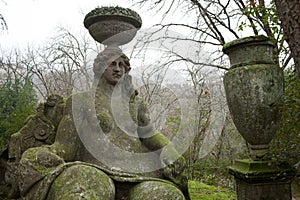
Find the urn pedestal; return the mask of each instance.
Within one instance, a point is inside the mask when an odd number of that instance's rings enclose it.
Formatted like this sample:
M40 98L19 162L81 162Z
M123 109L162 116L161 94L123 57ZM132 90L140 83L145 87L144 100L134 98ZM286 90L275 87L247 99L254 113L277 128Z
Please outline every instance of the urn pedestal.
M278 106L283 102L281 101L284 87L283 82L283 73L279 66L274 63L273 54L274 45L266 36L253 36L232 41L224 45L223 52L229 56L231 67L224 77L224 84L228 106L233 119L234 124L239 132L246 141L250 149L250 155L251 159L241 160L237 160L234 165L229 167L229 173L235 177L238 200L254 200L266 199L279 200L283 199L287 200L291 199L290 183L293 176L293 170L288 167L284 167L278 166L271 161L266 161L264 157L269 149L269 145L276 131L280 117Z
M291 189L291 182L294 176L295 176L295 172L290 166L278 165L271 161L256 161L248 159L242 160L236 160L234 164L229 167L229 174L233 175L235 179L236 185L237 200L292 200Z

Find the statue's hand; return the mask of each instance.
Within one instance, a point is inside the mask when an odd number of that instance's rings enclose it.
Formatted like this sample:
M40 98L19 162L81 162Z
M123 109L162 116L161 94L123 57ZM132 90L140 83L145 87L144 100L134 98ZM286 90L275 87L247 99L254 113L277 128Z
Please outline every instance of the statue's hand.
M172 179L170 178L175 178L181 174L185 168L186 167L186 163L185 160L177 151L172 145L169 145L164 148L163 149L160 155L160 159L163 167L165 167L162 170L164 176L167 178Z
M161 171L162 171L162 175L167 179L176 184L184 194L187 200L189 200L190 199L188 191L188 181L187 177L183 172L186 166L186 163L184 157L180 155L179 154L175 148L171 145L172 146L166 146L162 151L160 155L160 159L162 164L164 167Z

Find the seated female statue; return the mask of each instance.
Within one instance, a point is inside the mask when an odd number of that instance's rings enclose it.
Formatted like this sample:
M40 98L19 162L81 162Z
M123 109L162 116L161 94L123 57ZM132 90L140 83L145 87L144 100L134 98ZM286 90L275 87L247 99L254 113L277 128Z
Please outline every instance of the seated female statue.
M170 141L164 136L153 129L150 122L147 108L132 85L129 73L130 69L129 60L118 47L108 47L95 58L93 69L95 78L94 87L91 91L74 94L66 100L63 116L58 126L54 143L50 145L45 145L28 149L22 155L19 167L19 187L21 196L27 199L87 199L128 199L132 200L163 199L189 199L187 188L187 180L182 174L185 164L184 158L178 153Z

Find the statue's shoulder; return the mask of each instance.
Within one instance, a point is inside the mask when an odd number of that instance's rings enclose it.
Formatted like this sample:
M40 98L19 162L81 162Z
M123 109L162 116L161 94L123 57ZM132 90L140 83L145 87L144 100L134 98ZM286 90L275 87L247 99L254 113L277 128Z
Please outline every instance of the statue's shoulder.
M70 114L74 109L76 110L81 109L79 110L84 110L92 107L94 103L94 93L90 91L84 91L86 92L81 92L75 93L70 96L66 99L65 109L64 114Z
M71 95L66 99L66 103L67 103L74 100L79 101L89 101L93 99L94 97L94 93L91 91L83 91L85 92L80 92L74 93Z

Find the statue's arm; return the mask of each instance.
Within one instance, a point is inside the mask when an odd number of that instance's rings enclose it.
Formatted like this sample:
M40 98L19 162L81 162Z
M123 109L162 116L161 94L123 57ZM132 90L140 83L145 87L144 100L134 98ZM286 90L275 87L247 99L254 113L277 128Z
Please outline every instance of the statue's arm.
M171 143L169 139L159 132L155 130L154 129L150 122L149 112L144 102L140 100L138 103L138 114L137 112L138 127L137 132L140 139L143 143L149 150L154 151L162 149L164 147L169 144L170 145Z
M144 103L140 103L138 109L138 133L141 140L146 147L151 150L159 152L160 160L163 168L162 172L165 178L169 179L176 184L183 190L187 190L187 179L182 173L185 167L186 163L184 158L178 152L174 146L171 141L162 134L154 130L150 123L150 119L146 105Z
M61 122L58 128L55 141L50 147L51 151L62 158L66 161L73 161L75 156L78 145L78 141L76 134L76 130L74 126L74 124L70 115L69 117L68 115L63 117Z
M138 102L138 113L137 117L138 121L138 129L137 131L140 138L140 139L147 148L152 151L156 151L160 154L160 158L163 165L168 165L172 163L180 157L182 161L182 159L178 152L171 141L165 136L161 133L155 130L154 129L150 122L149 112L147 108L147 107L143 101Z

